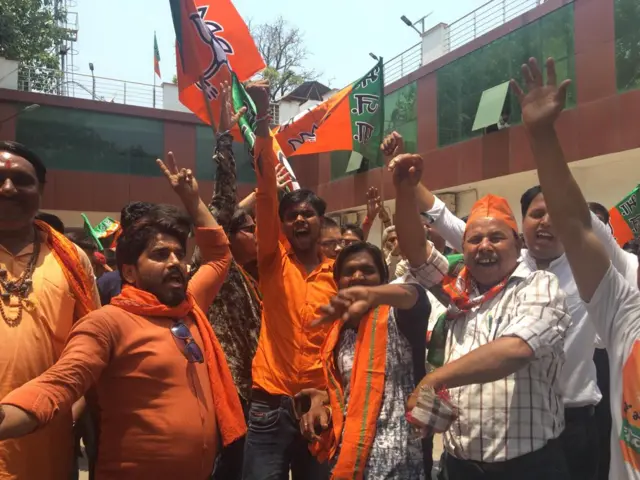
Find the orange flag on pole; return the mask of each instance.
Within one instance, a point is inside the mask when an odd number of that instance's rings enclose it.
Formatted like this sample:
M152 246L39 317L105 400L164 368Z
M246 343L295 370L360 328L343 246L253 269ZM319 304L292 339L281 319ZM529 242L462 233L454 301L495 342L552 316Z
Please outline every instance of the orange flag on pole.
M300 114L278 128L276 138L286 156L311 154L337 150L343 150L357 152L372 160L377 158L383 135L384 111L384 87L382 58L376 66L360 79L341 90L325 101Z
M230 0L216 0L214 9L210 0L169 0L176 34L177 75L180 101L206 123L211 124L219 118L220 107L219 103L220 85L226 81L231 84L231 69L235 72L240 81L245 81L266 66L257 49L247 27Z

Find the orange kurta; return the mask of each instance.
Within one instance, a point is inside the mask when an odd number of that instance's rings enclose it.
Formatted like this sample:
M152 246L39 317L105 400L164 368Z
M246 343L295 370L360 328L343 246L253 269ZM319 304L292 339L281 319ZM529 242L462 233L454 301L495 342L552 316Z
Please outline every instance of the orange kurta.
M182 344L174 339L170 329L174 322L169 318L136 316L114 306L106 306L88 315L74 327L59 361L42 376L8 395L2 402L15 405L35 415L40 424L46 424L69 410L72 404L95 382L101 416L99 454L96 472L98 480L177 479L207 479L212 470L219 442L212 395L206 364L189 364L182 352ZM221 228L197 230L196 239L205 262L188 286L200 308L208 308L224 279L231 258L226 237ZM203 341L191 317L184 319L197 343L202 347Z
M294 395L304 388L324 388L325 384L320 353L322 344L330 326L309 328L309 324L318 317L318 307L327 304L337 290L333 277L333 260L325 259L311 274L307 274L304 267L297 259L286 239L281 235L272 144L273 140L257 137L254 149L256 157L262 156L261 167L256 169L258 180L256 208L259 277L263 301L262 322L258 347L252 366L253 386L275 395Z
M28 298L33 306L24 310L20 324L12 328L0 317L0 398L43 373L54 364L59 357L74 321L75 300L62 269L45 242L46 234L40 234L41 248L36 268L33 275L33 289ZM73 446L72 420L70 412L65 412L40 431L20 439L0 441L0 480L18 480L31 479L52 480L67 479L71 471L74 453ZM33 252L32 244L14 256L0 245L0 266L8 271L8 280L17 279L25 269ZM78 249L83 268L93 277L90 261L82 251ZM10 318L14 318L17 312L17 298L12 298L10 307L4 306ZM96 289L94 293L95 303L99 306L99 297Z

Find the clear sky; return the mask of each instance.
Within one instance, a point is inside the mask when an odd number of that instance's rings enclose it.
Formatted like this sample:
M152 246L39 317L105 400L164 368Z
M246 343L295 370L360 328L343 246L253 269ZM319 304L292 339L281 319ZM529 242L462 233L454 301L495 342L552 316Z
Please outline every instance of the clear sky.
M300 1L234 0L234 4L244 19L260 23L269 22L281 15L290 23L302 29L309 55L305 65L322 73L320 80L332 87L339 88L358 78L370 68L373 62L368 53L372 52L388 60L420 41L418 34L399 19L404 14L414 22L427 13L433 12L426 22L427 29L440 22L450 23L483 4L487 0L315 0L311 2ZM168 0L76 0L78 5L69 10L78 12L79 32L74 61L77 73L89 74L89 62L95 63L95 76L112 78L151 84L153 80L153 32L157 32L161 61L162 80L170 82L175 72L174 33Z

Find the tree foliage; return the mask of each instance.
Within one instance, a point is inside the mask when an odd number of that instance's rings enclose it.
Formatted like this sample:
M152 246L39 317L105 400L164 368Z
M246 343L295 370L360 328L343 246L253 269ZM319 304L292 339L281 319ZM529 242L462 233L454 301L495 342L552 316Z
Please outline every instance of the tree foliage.
M313 70L309 70L304 67L304 62L308 57L308 51L304 43L303 35L299 28L292 26L281 16L272 22L259 24L248 24L252 36L267 66L260 75L271 83L271 96L274 100L290 92L305 81L316 80L320 75Z
M66 12L60 10L55 13L52 0L0 0L0 56L34 67L49 68L58 68L58 48L65 38L66 31L57 24L66 17Z

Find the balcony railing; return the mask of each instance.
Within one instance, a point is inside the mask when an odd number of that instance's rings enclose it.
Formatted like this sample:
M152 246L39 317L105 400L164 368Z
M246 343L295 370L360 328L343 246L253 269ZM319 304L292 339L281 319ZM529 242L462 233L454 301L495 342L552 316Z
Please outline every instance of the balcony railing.
M75 73L64 74L58 70L28 67L21 65L18 72L18 90L63 96L114 103L153 108L162 108L163 100L161 86L133 82Z
M462 46L534 8L544 3L547 0L492 0L447 26L443 48L444 53L450 52ZM385 63L385 84L387 85L415 71L423 65L422 48L422 43L418 43Z

